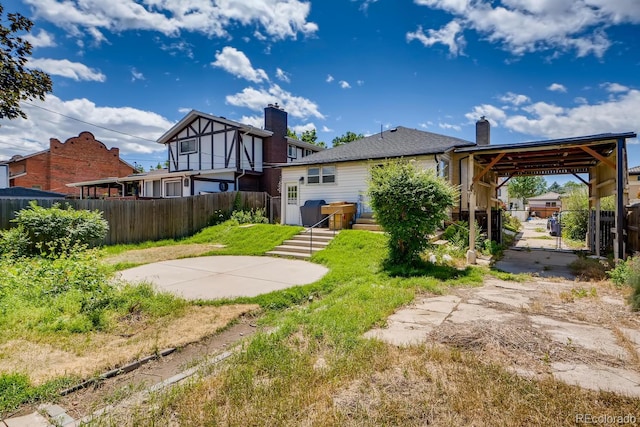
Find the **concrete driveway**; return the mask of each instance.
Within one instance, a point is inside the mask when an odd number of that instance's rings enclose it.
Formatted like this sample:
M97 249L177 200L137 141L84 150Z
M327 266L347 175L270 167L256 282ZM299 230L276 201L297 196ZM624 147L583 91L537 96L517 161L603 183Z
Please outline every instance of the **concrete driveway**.
M256 256L209 256L165 261L144 265L119 272L121 279L130 282L152 282L159 290L170 292L186 299L213 299L243 297L251 297L299 285L309 284L322 278L328 271L326 267L306 261Z

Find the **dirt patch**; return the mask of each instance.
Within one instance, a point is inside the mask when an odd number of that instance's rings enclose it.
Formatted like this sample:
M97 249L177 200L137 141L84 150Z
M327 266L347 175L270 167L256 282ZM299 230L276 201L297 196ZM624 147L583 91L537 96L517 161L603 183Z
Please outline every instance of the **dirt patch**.
M104 257L104 262L108 264L128 263L143 264L162 261L203 255L220 249L225 247L225 245L217 244L185 244L183 245L177 245L157 247L142 249L130 250L116 255Z
M184 346L214 334L243 315L258 309L258 305L230 305L221 307L201 306L189 307L184 315L177 318L157 321L152 324L144 321L130 322L128 327L122 329L116 333L97 333L86 335L65 337L54 343L33 342L23 339L9 341L0 346L0 372L21 372L27 374L35 385L59 376L75 376L86 378L95 375L166 348Z

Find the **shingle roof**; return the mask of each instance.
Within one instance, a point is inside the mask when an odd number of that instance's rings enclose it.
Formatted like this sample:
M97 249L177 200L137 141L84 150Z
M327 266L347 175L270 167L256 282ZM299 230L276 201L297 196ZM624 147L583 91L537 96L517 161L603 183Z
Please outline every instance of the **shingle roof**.
M636 166L628 169L628 173L631 174L640 174L640 166Z
M32 198L36 199L55 198L65 198L65 194L64 194L22 187L11 187L0 189L0 198Z
M474 146L474 142L438 134L402 127L397 128L378 133L340 146L318 152L282 166L292 166L310 164L318 164L359 160L378 159L430 154L443 153L455 147L468 146Z

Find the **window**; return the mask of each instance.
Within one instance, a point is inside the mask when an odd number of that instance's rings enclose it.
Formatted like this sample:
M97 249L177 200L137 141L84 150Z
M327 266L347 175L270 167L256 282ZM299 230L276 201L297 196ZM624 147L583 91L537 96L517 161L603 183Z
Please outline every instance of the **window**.
M324 184L331 183L335 183L336 166L323 166L321 167L311 167L308 169L307 182L309 184L317 184L321 183Z
M305 149L304 152L303 157L305 157L311 155L313 153L312 150L308 149Z
M287 204L290 205L297 205L298 203L298 189L297 185L290 185L292 186L287 186Z
M179 141L179 154L185 154L196 153L197 151L197 143L196 139L187 139L189 140L185 140Z
M497 196L500 197L502 196L502 190L501 188L497 190Z
M182 191L181 180L173 180L171 181L165 181L165 197L180 197L182 194L181 189Z
M438 176L448 181L450 179L449 172L449 161L447 160L440 160L438 166Z
M556 207L556 202L546 202L545 205L547 207Z
M297 151L295 146L290 144L289 146L288 144L288 157L293 159L297 158Z

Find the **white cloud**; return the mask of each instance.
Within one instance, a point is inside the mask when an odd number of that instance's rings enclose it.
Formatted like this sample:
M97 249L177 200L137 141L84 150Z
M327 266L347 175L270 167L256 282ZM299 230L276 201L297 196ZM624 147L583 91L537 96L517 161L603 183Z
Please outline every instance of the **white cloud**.
M446 45L449 49L449 52L453 57L463 53L462 50L464 48L465 42L463 35L461 34L463 30L459 22L455 20L453 20L439 30L428 29L426 35L421 26L414 32L410 32L406 34L407 41L418 40L426 47L430 47L438 43Z
M73 79L77 81L95 81L102 82L106 81L106 76L99 71L90 68L83 64L66 60L67 59L60 60L44 58L33 58L29 60L29 66L40 69L45 72L51 75L55 75Z
M33 48L52 47L58 46L57 45L54 39L54 35L44 30L40 29L37 35L31 34L27 34L21 37L26 41L30 42Z
M320 112L316 103L306 98L295 96L289 92L284 90L275 83L268 89L256 89L252 87L247 87L241 92L231 95L226 96L226 102L231 105L248 108L255 111L262 111L264 107L270 103L274 104L278 103L286 110L288 114L294 117L305 119L309 117L314 117L322 119L326 117Z
M238 121L241 123L247 124L260 129L264 128L264 118L262 115L246 116L243 115Z
M631 132L640 129L640 117L635 112L640 111L640 90L629 89L615 98L593 104L588 104L586 99L581 99L582 104L565 107L543 102L536 102L523 108L513 115L508 115L497 107L490 105L477 106L465 116L471 120L475 120L481 114L486 115L495 125L499 124L507 129L539 138L557 138L613 132Z
M362 2L359 8L360 10L365 12L368 11L368 7L372 4L377 2L379 0L361 0ZM354 1L361 1L359 0L351 0Z
M290 75L281 69L277 67L276 72L276 77L280 80L285 82L288 83L290 82Z
M192 111L192 109L190 108L184 107L180 107L179 109L178 107L178 112L184 115L185 115Z
M178 36L182 31L202 33L209 36L222 37L229 37L227 28L239 25L259 28L272 39L279 40L289 38L296 38L298 34L311 35L318 30L317 24L307 21L311 6L309 2L297 0L185 0L181 1L163 0L148 0L141 2L134 0L69 0L62 2L55 0L24 0L32 9L35 18L46 20L66 30L70 35L78 37L86 32L100 39L102 30L117 32L131 30L142 30L157 31L169 36Z
M552 83L551 85L547 87L547 90L551 91L567 93L567 88L563 85L558 83Z
M347 89L351 88L350 84L346 81L342 80L339 83L340 87L343 89Z
M439 127L443 129L450 129L458 131L461 131L461 126L447 123L441 123L443 122L439 123Z
M137 80L145 80L145 78L142 72L137 71L136 68L132 68L131 71L132 76L131 81L134 82Z
M454 22L459 23L461 30L470 29L476 31L489 42L498 43L517 56L529 52L551 50L558 52L574 51L580 57L592 54L600 58L612 44L604 30L613 25L640 22L640 3L634 0L498 0L494 1L480 0L414 0L416 4L445 11L454 16L453 20L441 30L428 30L426 36L420 28L415 34L416 38L423 38L431 44L424 43L429 46L437 42L449 44L450 48L456 45L452 42L451 31L442 31Z
M194 59L193 46L189 43L184 41L174 42L176 43L164 44L165 43L160 44L160 48L165 51L168 51L170 55L175 56L178 52L182 53L189 58Z
M584 97L577 97L573 99L576 104L587 104L588 102L588 100Z
M333 76L329 74L328 76L327 74L326 82L330 83L334 81L334 77Z
M607 82L601 85L601 87L602 87L607 91L611 93L617 93L626 92L630 89L626 86L622 85L618 83L613 83Z
M363 86L364 84L364 80L357 80L356 82L358 86Z
M325 125L323 125L321 131L324 132L333 132L334 130L329 128Z
M315 124L311 122L312 123L307 123L303 125L297 125L292 127L292 129L296 134L300 135L304 132L306 131L310 131L316 129L316 128Z
M249 59L244 53L230 46L226 46L215 55L216 60L210 64L215 67L221 68L237 77L240 77L255 83L261 82L269 79L265 71L261 69L255 69L253 68Z
M499 98L502 102L508 103L517 106L521 105L521 104L530 102L530 98L527 96L522 94L518 94L511 92L507 92L507 93Z
M63 141L84 131L88 131L110 148L119 147L121 154L129 155L166 152L166 148L154 141L175 124L155 113L130 107L120 107L98 106L93 102L85 98L64 101L54 95L48 95L45 101L33 101L22 106L29 119L0 120L2 135L0 139L0 158L8 158L15 154L26 154L48 148L50 138L57 138ZM141 139L93 126L89 123L146 139ZM74 120L67 117L72 117L83 121Z

